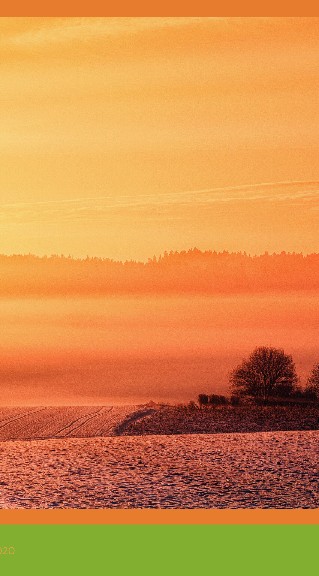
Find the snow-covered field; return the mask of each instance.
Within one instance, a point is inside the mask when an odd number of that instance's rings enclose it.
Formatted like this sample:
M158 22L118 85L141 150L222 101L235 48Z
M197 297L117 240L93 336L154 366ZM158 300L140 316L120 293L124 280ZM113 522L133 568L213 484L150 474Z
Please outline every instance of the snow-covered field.
M26 441L9 441L0 443L0 507L7 508L242 508L258 507L295 508L312 508L319 507L319 431L298 431L294 432L274 432L139 436L80 438L61 438ZM61 418L60 429L69 421ZM89 426L92 418L80 425ZM84 409L82 417L88 419Z

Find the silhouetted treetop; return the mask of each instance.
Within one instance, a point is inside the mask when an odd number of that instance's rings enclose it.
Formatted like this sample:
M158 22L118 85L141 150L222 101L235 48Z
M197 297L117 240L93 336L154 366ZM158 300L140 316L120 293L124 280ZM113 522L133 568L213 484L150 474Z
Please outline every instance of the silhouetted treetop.
M251 354L247 360L243 360L241 364L231 373L230 382L232 387L237 393L265 400L275 396L286 397L291 395L295 390L298 380L294 363L291 356L286 354L283 350L271 347L257 347Z

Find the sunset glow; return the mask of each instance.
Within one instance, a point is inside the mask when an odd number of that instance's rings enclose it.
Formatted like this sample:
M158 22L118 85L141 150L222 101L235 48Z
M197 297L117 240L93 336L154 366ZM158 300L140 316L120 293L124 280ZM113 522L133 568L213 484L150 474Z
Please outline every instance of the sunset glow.
M319 61L318 46L319 18L2 18L0 22L1 124L0 144L1 158L0 187L1 253L16 253L92 255L121 259L145 259L169 250L199 248L260 253L266 251L317 252L318 204L318 111Z
M319 372L318 334L319 320L319 139L319 18L163 18L4 18L0 19L0 158L0 315L2 329L0 347L0 509L140 509L295 508L318 508ZM255 559L263 556L249 545Z
M0 23L1 122L0 221L1 227L0 270L0 302L4 326L0 371L6 404L127 403L143 400L185 401L199 392L208 382L217 392L227 393L230 368L256 345L284 346L294 354L304 384L315 358L315 332L317 324L319 191L318 154L319 18L1 18Z

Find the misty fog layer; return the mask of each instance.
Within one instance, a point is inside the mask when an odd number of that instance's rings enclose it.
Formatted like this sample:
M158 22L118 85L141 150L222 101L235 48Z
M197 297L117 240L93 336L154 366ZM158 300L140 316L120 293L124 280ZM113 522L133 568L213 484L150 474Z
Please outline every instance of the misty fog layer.
M265 345L279 346L292 355L303 383L314 362L318 361L317 340L319 321L319 296L315 294L290 293L285 295L277 294L224 296L117 296L89 298L13 298L0 300L0 311L2 326L0 373L3 405L24 404L97 404L138 403L150 400L174 402L196 398L199 392L227 392L229 371L256 346Z

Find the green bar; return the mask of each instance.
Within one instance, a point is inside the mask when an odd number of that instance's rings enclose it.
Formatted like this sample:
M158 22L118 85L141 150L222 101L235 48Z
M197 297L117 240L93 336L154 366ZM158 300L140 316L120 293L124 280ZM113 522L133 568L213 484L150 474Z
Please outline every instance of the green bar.
M51 574L74 576L88 574L93 576L97 574L150 576L154 574L173 575L200 575L204 574L235 575L241 572L246 576L264 574L285 576L318 573L317 549L319 538L319 527L315 525L204 525L21 525L0 525L0 541L2 553L0 557L0 574L21 575L28 574L45 576ZM14 554L5 554L5 547L14 546Z

